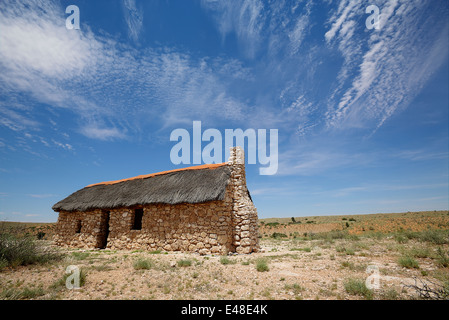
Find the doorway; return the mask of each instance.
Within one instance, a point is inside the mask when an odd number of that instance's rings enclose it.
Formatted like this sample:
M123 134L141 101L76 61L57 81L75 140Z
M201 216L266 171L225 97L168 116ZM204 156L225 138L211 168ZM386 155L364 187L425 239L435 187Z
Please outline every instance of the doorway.
M107 245L108 235L109 237L109 225L110 215L110 211L105 211L107 212L103 212L102 222L101 224L101 228L98 241L98 248L103 249L105 249Z

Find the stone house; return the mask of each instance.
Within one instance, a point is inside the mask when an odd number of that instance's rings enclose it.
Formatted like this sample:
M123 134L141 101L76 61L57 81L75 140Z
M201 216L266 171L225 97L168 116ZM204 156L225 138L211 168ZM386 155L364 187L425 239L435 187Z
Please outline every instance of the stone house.
M196 252L200 254L226 254L230 252L249 253L259 251L257 212L246 185L244 153L240 147L231 148L229 162L218 164L204 165L140 176L122 180L94 184L77 191L54 205L53 210L59 213L54 240L56 245L84 248L132 249Z

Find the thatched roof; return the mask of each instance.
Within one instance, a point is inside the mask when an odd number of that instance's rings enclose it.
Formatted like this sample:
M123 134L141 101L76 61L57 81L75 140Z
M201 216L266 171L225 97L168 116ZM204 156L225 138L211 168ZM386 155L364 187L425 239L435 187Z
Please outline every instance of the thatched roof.
M85 211L93 209L110 209L120 207L129 207L137 205L142 205L160 203L164 204L197 203L224 199L226 187L228 183L231 172L229 166L224 164L208 165L187 168L131 178L122 180L114 181L91 185L79 190L57 203L52 207L54 211Z

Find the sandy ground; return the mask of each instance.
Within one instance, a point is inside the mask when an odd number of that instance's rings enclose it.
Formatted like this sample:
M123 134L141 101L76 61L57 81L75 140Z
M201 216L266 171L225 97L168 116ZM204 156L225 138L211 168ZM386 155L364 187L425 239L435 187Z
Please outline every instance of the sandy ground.
M240 299L367 299L416 299L416 290L405 286L415 283L415 278L438 283L443 279L449 279L449 269L441 267L433 256L437 247L413 241L401 245L393 239L362 238L358 240L337 239L332 241L318 240L284 240L262 239L261 244L264 252L247 255L230 255L225 259L219 256L203 256L178 252L172 253L152 253L141 251L127 251L64 249L65 258L60 261L41 265L23 266L0 271L1 299L25 298L30 299L154 299ZM84 283L79 289L67 289L64 275L69 265L75 266L85 274ZM345 286L349 278L364 283L369 276L374 287L370 296L348 290ZM414 258L420 265L416 268L405 268L398 263L398 259L406 253L418 249L427 253ZM138 260L149 262L145 269L138 269L136 264ZM264 271L256 270L261 261L269 268Z

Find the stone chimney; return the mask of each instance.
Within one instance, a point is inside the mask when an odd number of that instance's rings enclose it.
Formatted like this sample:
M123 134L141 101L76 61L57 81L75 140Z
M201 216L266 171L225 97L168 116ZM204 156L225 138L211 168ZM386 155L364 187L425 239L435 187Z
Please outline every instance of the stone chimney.
M243 148L239 147L230 147L230 157L227 164L231 167L231 179L230 183L231 187L233 212L233 220L234 238L233 245L237 253L247 253L256 252L259 250L258 235L258 222L257 211L253 203L246 185L245 162L245 157Z

